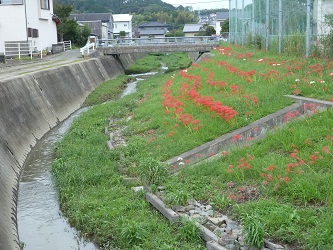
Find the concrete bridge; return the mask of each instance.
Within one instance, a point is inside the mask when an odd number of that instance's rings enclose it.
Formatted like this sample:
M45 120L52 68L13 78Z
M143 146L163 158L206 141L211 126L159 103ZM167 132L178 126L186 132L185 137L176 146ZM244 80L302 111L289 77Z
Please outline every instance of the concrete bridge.
M194 37L176 37L154 38L134 38L132 39L126 38L103 40L98 40L96 43L96 50L105 55L115 55L133 53L139 53L162 52L198 52L203 53L211 50L219 44L219 38L211 36L196 36Z

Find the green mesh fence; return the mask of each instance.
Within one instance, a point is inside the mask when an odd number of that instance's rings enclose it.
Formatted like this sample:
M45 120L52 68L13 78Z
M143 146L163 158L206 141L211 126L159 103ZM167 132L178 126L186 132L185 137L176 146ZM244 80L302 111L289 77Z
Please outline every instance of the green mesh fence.
M291 53L295 55L305 55L307 56L319 47L324 48L326 36L330 34L330 30L324 18L333 13L333 0L324 0L229 0L229 39L231 43L279 52Z

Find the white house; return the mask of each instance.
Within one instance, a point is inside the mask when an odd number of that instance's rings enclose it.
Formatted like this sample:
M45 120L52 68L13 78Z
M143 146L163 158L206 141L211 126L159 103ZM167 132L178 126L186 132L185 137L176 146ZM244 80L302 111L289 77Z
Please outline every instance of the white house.
M25 0L0 0L0 53L5 53L5 42L30 42L36 48L41 49L51 48L53 44L57 44L57 36L56 21L60 21L53 14L53 0L31 0L27 5Z
M323 35L327 35L330 31L330 28L325 21L325 16L328 14L332 14L333 12L333 1L317 0L315 0L313 4L313 10L314 34L317 34L319 37Z
M221 28L223 24L229 17L229 13L228 11L226 12L217 12L216 15L216 23L215 25L216 35L220 36L218 35L220 35Z
M126 35L126 38L132 38L132 15L128 14L113 14L113 32L115 37L118 37L120 32L121 31L125 31Z

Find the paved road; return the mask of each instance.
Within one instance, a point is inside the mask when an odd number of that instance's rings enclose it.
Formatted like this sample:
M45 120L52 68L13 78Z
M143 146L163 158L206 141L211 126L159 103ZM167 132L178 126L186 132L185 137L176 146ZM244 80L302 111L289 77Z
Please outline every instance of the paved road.
M5 64L0 63L0 80L2 80L18 76L20 75L38 71L50 68L68 64L80 61L87 60L87 58L82 58L79 50L69 50L58 54L48 55L44 56L42 59L38 58L33 58L33 60L25 59L26 60L7 59Z

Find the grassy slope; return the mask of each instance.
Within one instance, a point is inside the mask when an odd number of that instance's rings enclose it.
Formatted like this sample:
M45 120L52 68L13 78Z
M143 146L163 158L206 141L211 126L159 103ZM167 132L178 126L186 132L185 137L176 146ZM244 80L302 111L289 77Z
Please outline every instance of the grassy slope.
M147 249L199 249L202 243L188 236L188 230L179 230L176 225L171 226L143 201L142 194L136 195L123 182L120 172L135 176L140 174L140 163L149 157L163 161L228 132L250 123L291 103L284 95L295 93L326 100L332 98L331 67L329 62L317 62L313 59L295 59L266 54L258 51L247 51L234 47L225 47L214 51L214 58L192 66L189 70L156 76L140 83L138 92L117 101L94 107L81 117L73 126L64 140L57 145L57 159L53 167L59 189L62 208L73 224L84 232L95 238L99 244L115 244L122 249L131 249L137 246ZM212 203L216 209L233 213L238 219L257 222L257 227L263 227L267 236L304 249L323 249L332 244L332 220L329 216L332 212L332 180L329 166L332 159L332 140L326 139L332 137L332 113L328 112L291 125L270 135L267 139L251 147L230 152L226 157L188 169L184 169L179 175L169 177L164 184L169 194L176 196L180 194ZM208 96L236 110L238 114L227 122L202 106L195 106L186 94L193 84L194 78L204 86L198 90L201 95ZM123 133L126 137L127 145L110 152L106 148L105 143L108 138L103 133L109 117L119 118L117 125L125 127ZM173 81L170 90L174 98L183 102L181 113L175 114L173 109L163 107L163 95L168 81ZM179 121L179 114L191 114L193 118L200 121L198 127L193 123L185 124ZM306 162L286 173L286 163L298 163L302 159ZM243 168L238 161L250 162L250 169ZM296 158L289 158L295 148L299 153ZM255 70L254 74L247 75L251 70Z

